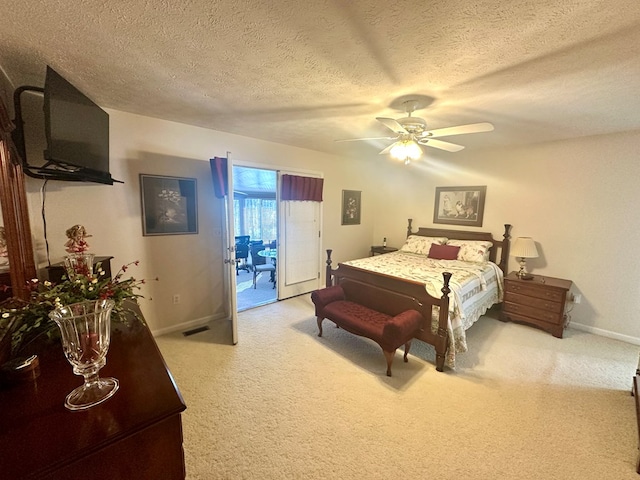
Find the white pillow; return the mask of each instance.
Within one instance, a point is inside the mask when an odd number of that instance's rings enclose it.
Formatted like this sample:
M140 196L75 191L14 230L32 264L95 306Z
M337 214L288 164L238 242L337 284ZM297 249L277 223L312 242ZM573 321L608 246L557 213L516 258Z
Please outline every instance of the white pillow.
M458 260L473 262L481 262L488 261L490 254L489 249L493 246L492 242L486 241L460 240L448 240L446 244L460 247L460 251L458 253Z
M424 255L428 255L432 243L440 245L444 245L448 239L445 237L430 237L415 235L410 235L407 239L405 243L400 249L402 251Z

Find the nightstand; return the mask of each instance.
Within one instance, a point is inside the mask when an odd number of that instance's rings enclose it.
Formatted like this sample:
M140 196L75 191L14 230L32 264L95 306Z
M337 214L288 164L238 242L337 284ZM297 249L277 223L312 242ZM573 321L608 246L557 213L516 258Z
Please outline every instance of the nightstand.
M556 337L562 338L566 321L565 314L567 295L572 285L572 281L563 279L536 275L530 280L521 280L514 271L504 278L504 299L501 316L502 320L510 320L536 326L552 334Z
M370 256L371 256L388 253L393 252L398 250L397 248L385 246L371 246Z

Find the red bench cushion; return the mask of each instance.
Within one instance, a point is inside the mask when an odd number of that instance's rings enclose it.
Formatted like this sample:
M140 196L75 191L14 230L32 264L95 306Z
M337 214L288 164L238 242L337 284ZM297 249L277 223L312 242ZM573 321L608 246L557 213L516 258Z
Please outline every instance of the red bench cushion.
M394 351L399 347L409 341L420 327L422 318L419 312L415 310L408 310L394 317L373 310L356 303L345 300L339 300L330 303L323 308L322 316L331 320L344 329L352 333L369 338L378 343L385 351Z

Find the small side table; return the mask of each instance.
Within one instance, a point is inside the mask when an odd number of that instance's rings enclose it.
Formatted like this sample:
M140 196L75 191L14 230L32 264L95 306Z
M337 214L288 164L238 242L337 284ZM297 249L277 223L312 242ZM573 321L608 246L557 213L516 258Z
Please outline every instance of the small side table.
M371 246L370 256L372 256L393 252L398 250L397 248L385 246Z
M566 322L565 311L568 293L572 285L571 280L536 275L530 280L523 280L518 277L516 272L512 272L504 278L504 300L502 310L502 320L510 320L536 326L550 333L556 337L562 338Z

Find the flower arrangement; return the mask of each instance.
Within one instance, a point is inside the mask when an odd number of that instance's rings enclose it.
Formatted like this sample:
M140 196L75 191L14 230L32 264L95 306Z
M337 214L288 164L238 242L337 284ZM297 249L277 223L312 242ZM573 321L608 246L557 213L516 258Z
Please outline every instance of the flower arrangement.
M92 264L76 264L74 269L67 268L67 275L58 283L33 279L28 282L29 299L25 301L17 298L12 298L0 304L0 332L8 327L11 331L11 356L15 357L23 349L36 339L53 338L59 335L59 330L55 322L49 318L49 313L59 307L85 301L110 299L116 302L111 314L113 320L126 323L131 315L140 321L145 321L127 308L126 301L143 297L137 292L146 281L133 278L123 278L129 267L139 265L139 260L122 266L113 278L107 275L99 262L95 267L95 272ZM88 246L84 240L88 235L82 226L77 225L66 231L70 241L76 238L72 246L69 242L65 245L72 255L81 255L85 253ZM74 235L70 234L72 228Z
M127 322L127 309L125 301L143 297L137 292L146 281L133 278L122 279L124 274L132 265L137 266L140 262L136 261L122 266L113 279L108 276L98 263L96 273L79 273L65 278L57 284L47 281L33 279L28 282L29 300L11 299L0 305L0 324L12 325L12 356L17 355L21 349L37 338L43 337L52 338L59 333L57 326L49 317L49 313L59 307L89 300L110 299L116 303L112 311L112 319L116 321ZM135 312L130 312L136 317Z
M182 197L181 196L179 192L169 189L163 189L158 195L159 198L163 200L173 203L177 205L180 203Z

